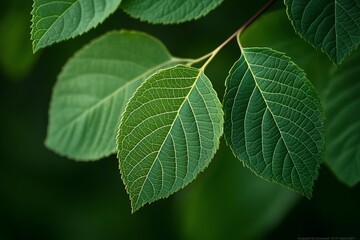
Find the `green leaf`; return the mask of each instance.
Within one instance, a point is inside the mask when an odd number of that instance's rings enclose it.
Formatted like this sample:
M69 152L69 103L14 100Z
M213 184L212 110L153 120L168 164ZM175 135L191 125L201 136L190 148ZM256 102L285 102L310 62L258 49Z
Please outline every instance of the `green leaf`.
M182 188L189 183L202 171L207 167L218 148L223 129L223 114L220 101L209 80L201 70L180 65L175 67L160 71L149 78L135 93L129 102L124 113L119 129L118 140L118 156L123 180L130 197L133 213L145 204L167 197Z
M344 64L330 73L333 66L330 62L325 60L326 56L315 50L295 35L291 25L284 11L280 10L272 13L262 15L259 19L247 28L240 38L243 46L269 46L277 50L285 52L300 66L305 70L309 78L317 89L323 100L327 122L327 138L326 159L327 164L330 168L340 180L350 186L353 186L360 181L360 155L355 151L360 151L358 143L360 139L356 125L360 123L360 115L357 110L352 110L360 107L355 105L359 103L359 84L358 77L360 73L359 68L355 68L360 64L360 53L356 53L347 60L345 60Z
M356 66L360 66L360 53L358 53L343 65L335 70L332 77L328 81L328 85L325 90L324 98L328 129L327 142L327 149L326 160L328 165L340 180L351 187L360 182L360 111L359 113L360 106L360 69Z
M295 33L291 24L288 20L285 9L281 9L276 11L270 12L262 15L241 34L241 42L243 47L263 47L265 46L281 52L285 52L287 56L291 57L292 61L305 71L309 79L315 86L319 86L318 91L322 90L319 84L324 80L328 81L328 75L329 69L333 67L333 65L324 54L319 51L315 51L313 47L307 43ZM314 62L316 62L316 67L314 67Z
M334 63L339 64L354 50L360 45L360 0L311 0L307 1L299 0L285 0L288 15L297 33L317 49L320 49L325 52Z
M47 147L61 154L77 160L95 160L113 153L117 150L115 141L117 129L123 111L128 100L143 81L158 69L175 65L184 61L172 57L161 42L143 33L124 31L108 34L96 40L81 50L67 63L59 76L53 92L50 109L50 117L46 142Z
M224 97L225 125L225 139L237 157L256 174L263 178L280 184L304 195L309 198L312 196L312 188L317 176L324 149L324 119L319 99L313 87L302 70L287 57L283 54L268 48L244 48L240 59L234 64L226 81L226 92Z
M98 24L102 22L112 13L117 9L121 1L121 0L60 0L34 0L32 15L32 25L31 38L33 41L33 51L35 52L40 49L55 43L78 36L97 26Z
M208 14L212 10L221 4L222 0L124 0L121 6L123 10L135 18L152 23L156 23L169 24L179 23L192 20L197 19Z

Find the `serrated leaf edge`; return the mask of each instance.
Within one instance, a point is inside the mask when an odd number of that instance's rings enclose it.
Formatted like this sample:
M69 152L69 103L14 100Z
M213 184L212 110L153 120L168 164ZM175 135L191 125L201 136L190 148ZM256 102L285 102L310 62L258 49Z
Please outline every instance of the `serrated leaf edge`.
M125 33L128 34L141 35L149 38L157 42L169 56L172 56L170 52L160 40L152 36L142 32L131 30L122 30L118 31L111 31L95 39L94 39L74 53L73 56L68 59L66 63L62 68L57 78L55 85L53 87L51 96L54 95L55 90L58 84L58 80L62 75L67 66L74 58L78 57L81 53L89 48L94 44L106 38L110 35L115 34L121 34ZM109 156L116 153L116 145L112 153L105 154L101 157L91 158L85 159L74 157L59 151L51 147L47 142L48 136L47 134L43 144L49 149L59 155L78 162L93 162ZM159 65L146 72L147 73L153 71L158 68L159 68L163 65L171 64L169 63L174 62L185 62L188 60L179 58L172 57L165 63ZM48 111L48 116L50 116L50 109L53 104L54 99L51 97L50 104ZM49 132L49 123L48 125L47 132ZM146 75L145 73L142 75ZM133 81L135 80L131 80L131 82Z
M30 34L30 38L32 41L32 46L34 55L38 50L39 50L63 41L70 40L83 35L91 30L95 28L102 23L111 15L118 9L122 1L123 0L120 0L120 3L119 3L117 8L116 8L107 15L103 20L98 22L94 25L88 29L78 34L73 35L73 33L68 37L62 40L56 40L56 41L52 43L39 46L39 44L44 35L45 35L59 19L66 12L77 2L81 0L76 0L75 2L71 4L71 6L64 11L51 25L46 31L40 39L39 39L37 44L35 44L35 40L33 35L35 30L36 25L35 20L36 15L35 2L36 0L33 1L33 2L31 14L32 15L31 22L31 27L30 25L31 30Z
M247 166L246 165L244 160L239 158L229 142L228 142L226 136L225 139L226 145L230 148L233 154L236 158L240 160L244 167L245 167L255 174L258 177L268 182L275 183L280 185L285 188L298 193L304 196L309 199L311 199L313 194L313 190L315 182L318 178L319 172L321 165L324 161L326 144L326 121L322 104L318 94L317 95L317 100L316 104L321 107L320 108L321 115L323 116L321 121L324 127L321 133L324 138L324 141L321 147L322 154L321 159L321 163L316 163L316 174L313 179L311 183L311 191L307 196L302 192L285 185L285 184L267 179L260 175L252 169ZM308 86L316 93L317 93L316 89L312 84L310 80L308 80L306 72L301 68L288 56L283 52L278 51L268 47L248 47L243 49L261 49L270 50L275 52L281 55L287 59L303 73L307 80ZM235 65L235 63L229 71L228 77L225 82L225 88L227 88L227 79L231 74ZM223 107L225 99L223 99Z
M126 8L121 5L120 6L121 9L130 17L149 24L158 25L176 25L192 21L195 21L199 19L204 17L214 10L222 4L224 0L220 0L219 2L214 4L213 8L212 8L205 12L200 15L196 16L196 17L183 20L180 20L172 22L153 21L150 20L141 16L135 16L130 13Z
M124 173L121 166L119 154L119 150L117 150L117 157L119 161L119 168L122 180L131 203L131 213L133 214L141 208L147 204L150 204L159 200L168 198L177 192L183 189L195 180L209 165L214 157L220 146L220 140L223 135L224 131L223 132L224 126L223 128L224 122L224 114L220 100L219 101L222 118L220 126L221 126L219 138L218 142L214 146L214 150L210 161L207 162L204 166L193 179L191 179L188 183L184 185L178 190L169 194L169 195L153 200L144 202L138 207L135 206L133 201L129 190L127 185L125 181ZM193 90L193 88L196 84L200 76L204 71L191 67L179 64L175 66L167 68L160 69L146 79L137 89L127 103L124 111L122 114L121 120L118 128L118 132L116 138L116 145L119 146L119 139L121 128L123 117L129 104L134 97L134 96L138 91L152 76L157 74L162 71L163 71L180 66L196 69L200 72L199 73L187 96L188 97ZM179 108L177 115L174 119L173 123L174 123L185 101L184 101ZM218 94L212 87L212 91L218 100ZM169 131L170 132L172 127L171 127ZM167 138L165 136L165 141Z
M291 23L296 34L315 49L324 53L334 65L334 66L338 66L343 63L344 60L351 55L351 54L359 49L360 43L357 44L352 50L353 51L348 52L340 59L332 59L332 58L325 50L320 47L315 46L315 44L311 42L311 41L304 37L300 31L298 31L293 20L290 16L290 8L288 2L290 0L284 0L284 3L286 7L286 13L288 18ZM336 55L338 54L337 43L337 36L335 33L336 42L336 46L335 51L336 49ZM336 25L336 20L335 18L335 24L333 25Z

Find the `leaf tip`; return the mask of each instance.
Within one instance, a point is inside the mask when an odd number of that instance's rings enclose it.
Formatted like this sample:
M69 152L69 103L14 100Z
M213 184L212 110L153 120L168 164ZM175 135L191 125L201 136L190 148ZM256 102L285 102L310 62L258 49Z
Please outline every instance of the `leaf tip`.
M41 47L37 47L39 46L37 45L33 42L32 49L33 54L37 53L38 51Z
M131 214L133 214L139 210L139 207L135 207L131 202Z
M136 214L134 213L138 212L138 210L144 206L144 204L140 205L135 205L133 201L131 201L131 214Z
M301 194L309 200L311 200L311 199L313 195L313 188L312 186L310 187L306 190L304 188L304 192L301 192Z
M151 201L139 201L139 195L137 198L129 192L128 192L130 197L131 207L131 214L133 214L139 210L141 208L147 203L151 203Z

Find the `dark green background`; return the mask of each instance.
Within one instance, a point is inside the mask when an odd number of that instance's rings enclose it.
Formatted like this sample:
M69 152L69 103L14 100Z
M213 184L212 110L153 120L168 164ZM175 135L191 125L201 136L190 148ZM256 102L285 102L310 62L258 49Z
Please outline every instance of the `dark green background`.
M110 30L125 28L145 31L161 39L175 56L196 58L215 48L251 16L265 1L247 1L225 0L221 6L204 18L197 21L173 26L151 25L133 20L119 10L96 29L80 37L52 46L33 55L31 51L30 32L30 21L31 1L16 0L3 3L0 12L0 85L1 120L0 129L0 239L151 239L297 239L301 237L360 237L360 185L350 189L338 181L325 165L321 167L319 180L315 183L314 196L310 201L290 191L257 178L233 157L224 143L209 168L187 187L169 198L144 207L134 214L130 215L130 203L121 180L115 156L92 163L79 163L60 157L46 149L43 144L46 134L47 114L52 88L63 65L82 45ZM234 41L222 51L208 67L207 74L222 97L226 75L232 64L239 56L239 51ZM314 62L311 67L316 70L319 63Z

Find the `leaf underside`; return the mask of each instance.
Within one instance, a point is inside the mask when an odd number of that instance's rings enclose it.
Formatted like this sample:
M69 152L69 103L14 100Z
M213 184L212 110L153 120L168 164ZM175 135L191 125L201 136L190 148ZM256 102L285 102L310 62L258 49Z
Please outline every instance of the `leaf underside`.
M121 31L108 34L96 40L78 52L65 66L59 77L54 89L50 106L48 131L45 143L49 148L62 155L78 160L86 161L98 159L116 152L116 138L117 128L123 111L128 100L144 80L159 69L175 65L182 61L173 58L161 42L145 34L137 32Z
M340 64L353 50L357 49L360 43L360 0L311 0L307 1L299 0L285 0L288 15L297 33L316 48L324 51L335 64Z
M102 22L112 13L117 9L121 2L121 0L43 0L34 0L32 15L31 38L33 42L33 51L35 52L40 49L53 44L82 34L95 27Z
M225 139L237 157L256 174L264 179L275 182L298 192L309 198L312 196L312 188L317 176L324 149L324 119L319 99L313 87L302 70L283 54L268 48L244 48L240 59L234 64L226 81L226 92L224 98L225 126Z
M169 24L179 23L192 20L197 19L208 14L212 10L221 4L222 0L124 0L121 6L123 10L135 18L152 23L156 23Z
M324 98L328 129L327 142L327 149L326 160L328 165L340 180L351 187L360 182L360 99L360 69L355 66L360 66L360 54L358 53L340 67L336 69L333 75L328 81L328 85L325 90Z
M207 167L218 148L223 129L223 114L220 102L208 78L199 69L178 65L178 66L157 72L146 81L135 93L129 102L124 113L119 129L118 140L118 156L122 178L130 197L133 213L145 204L167 197L187 185L202 171Z

